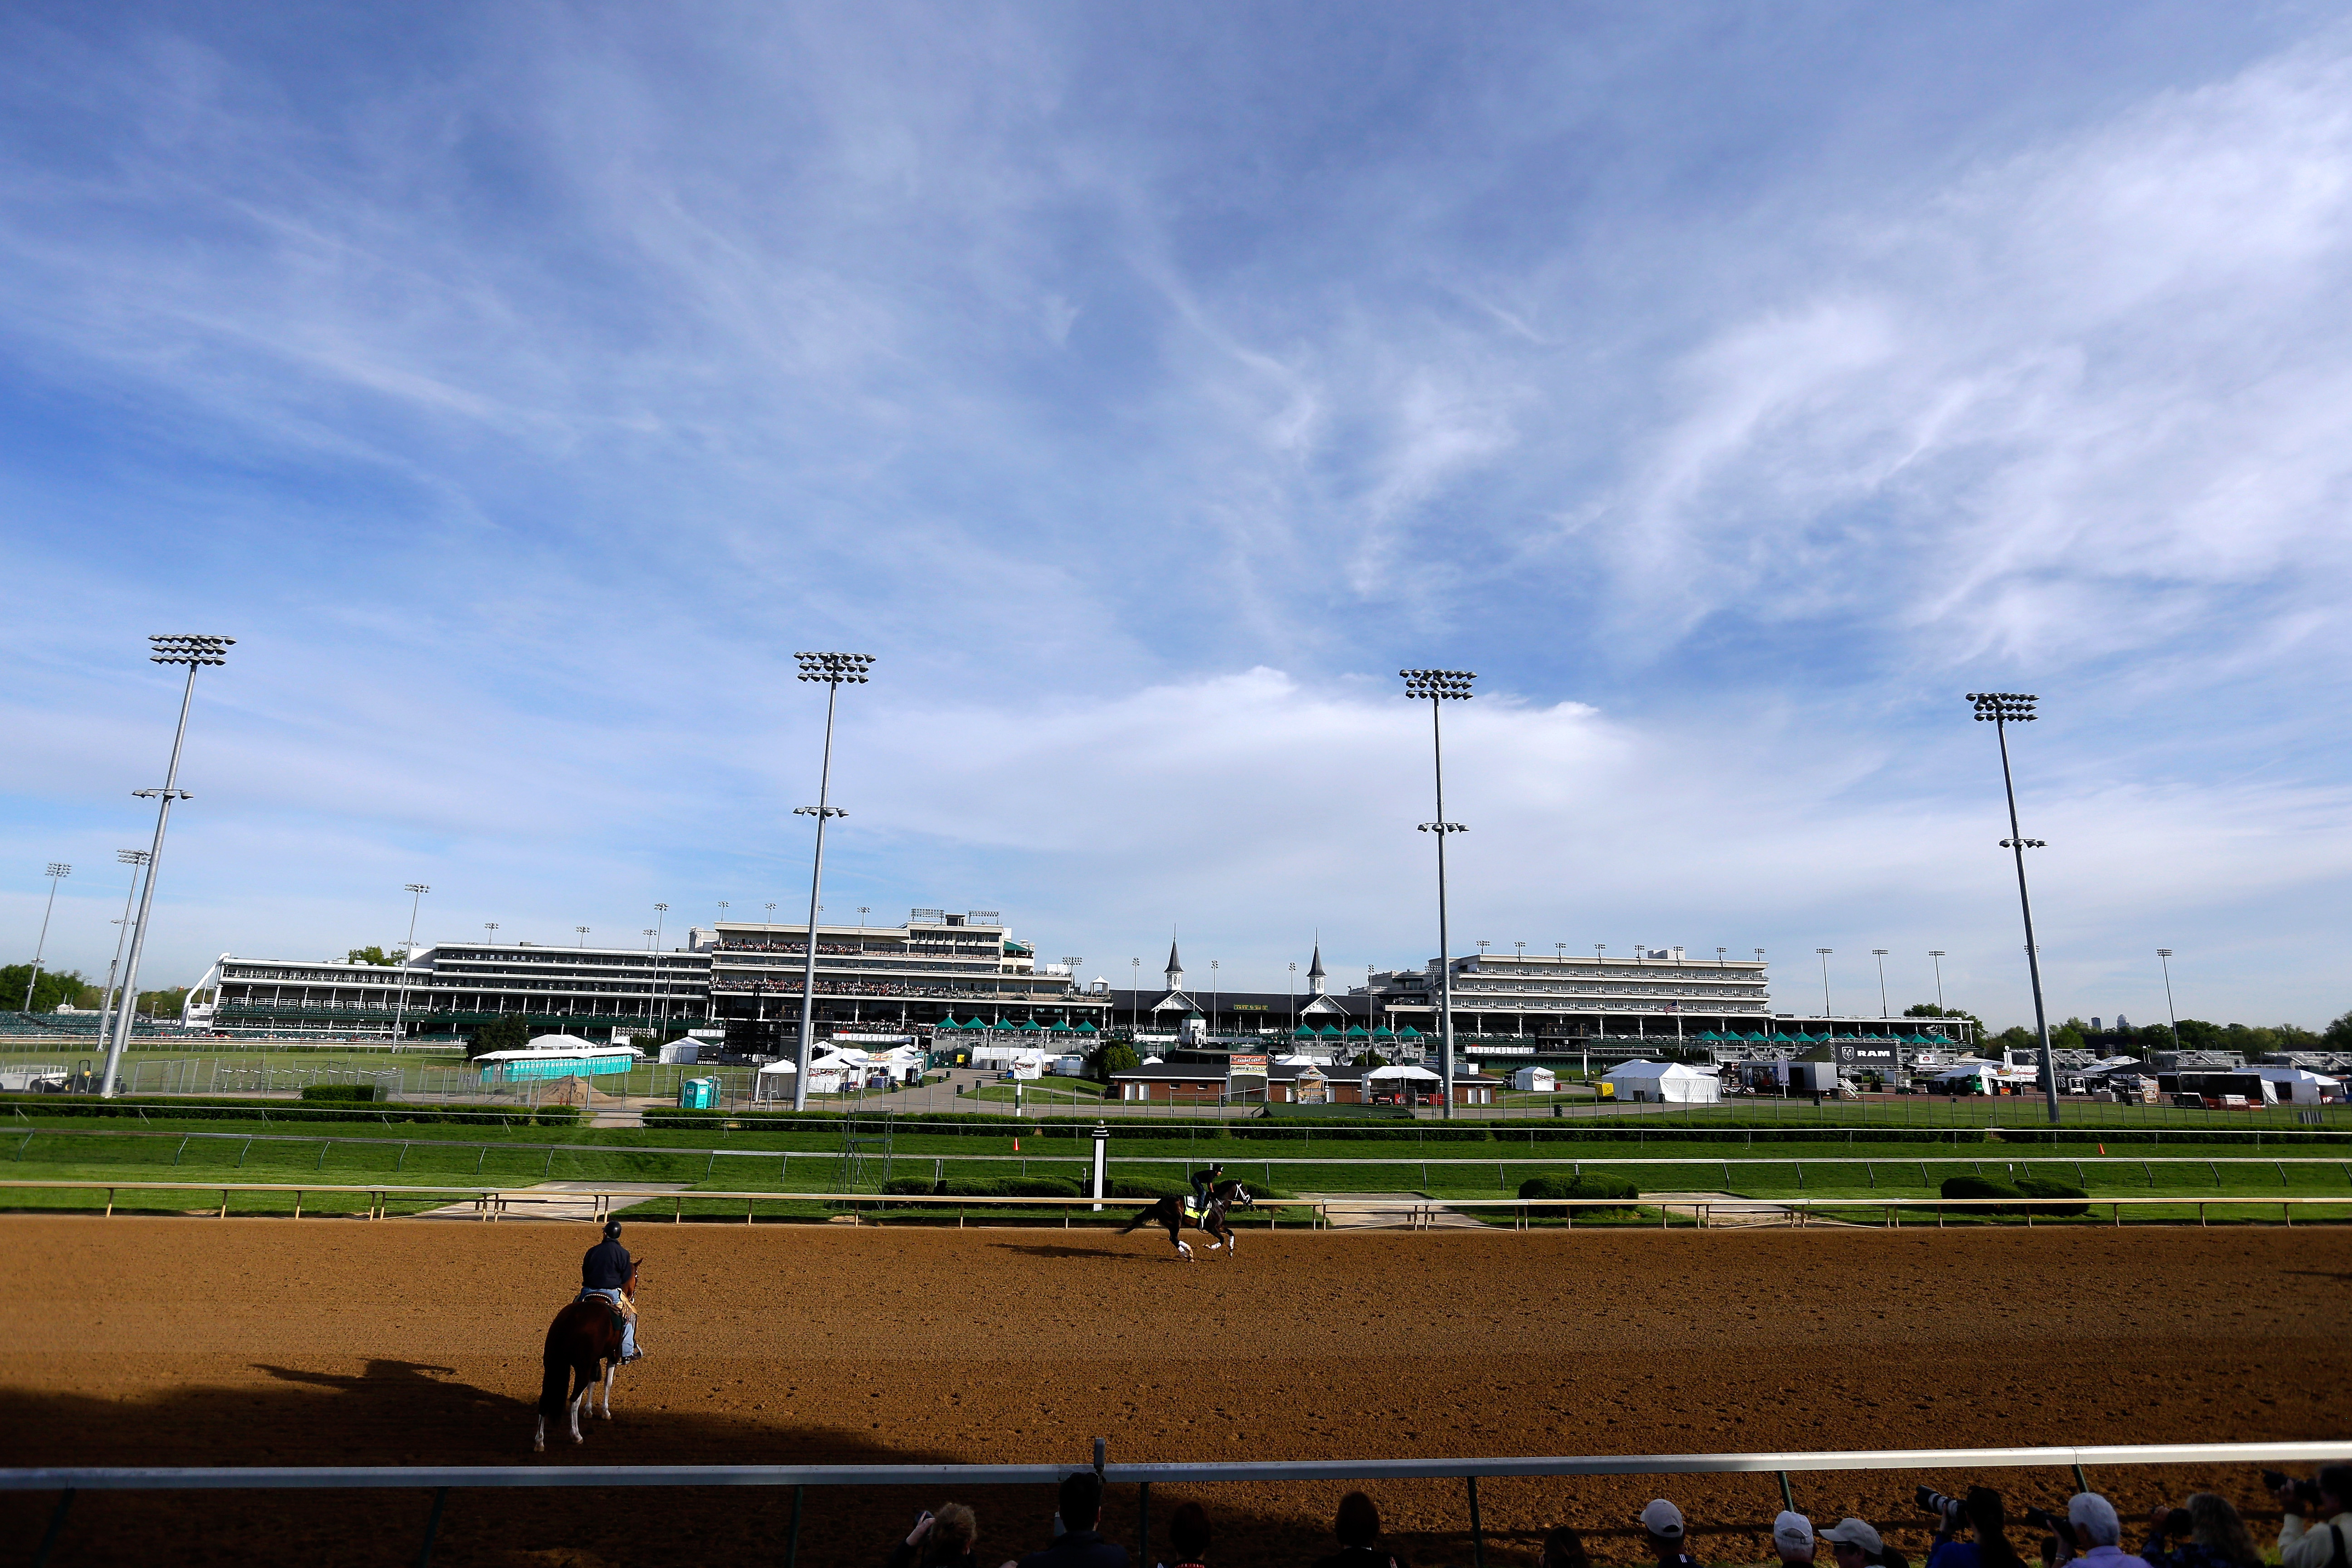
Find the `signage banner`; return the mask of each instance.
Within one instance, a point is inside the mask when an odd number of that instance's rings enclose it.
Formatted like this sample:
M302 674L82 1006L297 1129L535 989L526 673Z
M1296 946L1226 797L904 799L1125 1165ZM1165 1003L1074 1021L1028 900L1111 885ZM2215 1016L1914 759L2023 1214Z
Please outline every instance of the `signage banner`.
M1269 1057L1265 1054L1247 1054L1236 1053L1230 1057L1228 1066L1229 1076L1255 1075L1262 1077L1269 1075Z

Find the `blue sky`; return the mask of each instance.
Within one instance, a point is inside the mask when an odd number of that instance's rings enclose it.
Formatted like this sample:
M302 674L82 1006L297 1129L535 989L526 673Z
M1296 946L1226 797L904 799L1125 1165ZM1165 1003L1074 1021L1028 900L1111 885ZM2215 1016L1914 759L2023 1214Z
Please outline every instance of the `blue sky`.
M2342 1011L2352 859L2345 712L2352 395L2352 20L2340 6L13 6L0 22L0 521L16 593L0 632L0 926L29 950L49 859L72 861L50 956L102 973L121 895L112 851L146 842L132 788L159 781L175 692L142 658L151 630L237 636L232 664L202 682L147 976L185 982L219 951L306 955L402 935L404 881L432 883L421 935L634 940L646 924L803 901L819 700L790 678L795 647L854 647L881 661L843 707L827 911L980 907L1119 982L1180 927L1193 970L1278 988L1318 930L1339 975L1433 952L1425 716L1396 695L1400 665L1475 668L1482 696L1447 710L1458 942L1767 948L1784 1005L1815 1005L1826 945L1837 1012L1874 1009L1879 946L1896 1006L1932 994L1927 950L1945 949L1945 995L2004 1024L2029 1015L1992 743L1963 691L2038 690L2046 712L2017 748L2055 1011L2161 1017L2155 947L2170 946L2184 1014L2316 1025Z

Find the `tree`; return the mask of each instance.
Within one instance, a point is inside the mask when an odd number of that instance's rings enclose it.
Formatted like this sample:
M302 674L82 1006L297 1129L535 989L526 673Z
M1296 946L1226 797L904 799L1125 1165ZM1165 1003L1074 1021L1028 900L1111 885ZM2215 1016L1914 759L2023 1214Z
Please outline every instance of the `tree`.
M139 993L134 1007L136 1014L152 1018L176 1016L182 1010L188 998L188 987Z
M1931 1003L1919 1003L1907 1007L1902 1016L1908 1017L1956 1019L1970 1024L1973 1037L1980 1041L1986 1040L1990 1033L1977 1016L1958 1008L1947 1008Z
M1089 1076L1097 1081L1108 1084L1116 1073L1133 1069L1140 1065L1139 1058L1129 1044L1118 1041L1108 1041L1097 1046L1090 1055Z
M529 1027L520 1015L502 1015L475 1028L467 1050L468 1059L474 1059L492 1052L518 1049L527 1047L530 1037Z
M100 994L76 970L54 971L44 968L33 991L30 1012L50 1012L62 1003L80 1007L97 1007ZM27 985L33 983L33 970L30 963L0 968L0 1010L25 1009Z
M2082 1050L2087 1048L2087 1036L2091 1032L2089 1023L2079 1017L2071 1016L2052 1032L2053 1049Z
M2326 1047L2332 1050L2352 1050L2352 1010L2348 1010L2328 1024L2320 1037Z
M2012 1026L1991 1037L1987 1043L1990 1047L2004 1050L2030 1050L2038 1048L2039 1039L2035 1033L2021 1026Z
M383 966L397 966L398 958L387 955L380 945L371 945L366 947L348 950L348 962L358 963L362 963Z
M2229 1048L2223 1028L2206 1021L2191 1018L2179 1019L2178 1034L2181 1048L2200 1050L2223 1050Z

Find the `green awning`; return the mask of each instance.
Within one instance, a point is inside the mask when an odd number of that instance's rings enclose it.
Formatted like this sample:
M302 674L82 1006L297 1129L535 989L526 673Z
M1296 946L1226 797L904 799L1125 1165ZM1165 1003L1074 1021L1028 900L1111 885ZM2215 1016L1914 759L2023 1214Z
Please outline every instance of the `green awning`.
M1091 1034L1099 1032L1090 1020L1082 1020L1074 1032Z
M1370 1032L1360 1025L1354 1025L1346 1030L1343 1037L1351 1039L1370 1037Z
M1294 1031L1294 1038L1300 1039L1309 1039L1318 1037L1316 1031L1312 1026L1300 1025Z
M1377 1039L1383 1038L1392 1039L1396 1037L1395 1033L1388 1025L1383 1024L1372 1029L1370 1037Z
M1397 1038L1418 1038L1423 1037L1421 1032L1409 1023L1397 1031Z

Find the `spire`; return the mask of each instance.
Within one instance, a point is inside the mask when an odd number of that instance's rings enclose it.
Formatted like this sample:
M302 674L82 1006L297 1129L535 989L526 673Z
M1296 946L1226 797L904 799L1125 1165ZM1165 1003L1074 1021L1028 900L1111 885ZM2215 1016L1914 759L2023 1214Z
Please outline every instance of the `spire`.
M1171 931L1171 946L1165 971L1168 987L1171 991L1181 988L1183 971L1175 938Z
M1318 933L1315 945L1308 975L1310 994L1323 995L1327 990L1326 971L1320 958Z

